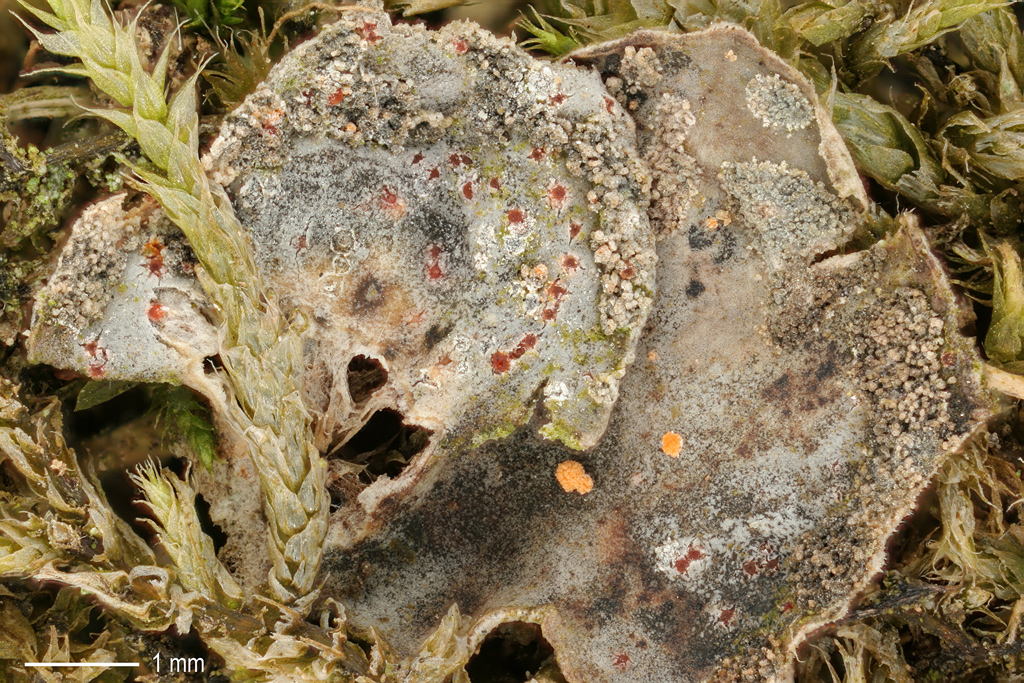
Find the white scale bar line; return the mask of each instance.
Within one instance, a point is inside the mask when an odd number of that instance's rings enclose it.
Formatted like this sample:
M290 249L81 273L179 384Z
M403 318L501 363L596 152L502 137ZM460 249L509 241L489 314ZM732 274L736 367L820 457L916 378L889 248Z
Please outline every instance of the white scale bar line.
M38 663L26 662L24 666L31 667L139 667L140 663L109 663L97 662L99 663L87 662L57 663Z

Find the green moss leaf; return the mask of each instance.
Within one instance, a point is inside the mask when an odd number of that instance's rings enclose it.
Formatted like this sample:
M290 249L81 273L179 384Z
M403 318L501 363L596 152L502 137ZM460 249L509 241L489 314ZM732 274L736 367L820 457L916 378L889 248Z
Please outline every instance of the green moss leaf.
M89 381L82 389L78 395L74 409L76 412L91 408L106 402L124 393L138 384L128 381L111 380Z
M210 421L208 408L198 401L193 393L184 386L159 385L154 392L154 408L158 414L158 419L165 424L165 433L169 431L181 436L195 455L200 464L210 470L216 457L216 441L214 428Z
M994 264L994 280L992 321L985 339L985 349L990 359L998 363L1005 363L1024 360L1024 279L1022 275L1021 257L1009 244L1004 242L988 249Z

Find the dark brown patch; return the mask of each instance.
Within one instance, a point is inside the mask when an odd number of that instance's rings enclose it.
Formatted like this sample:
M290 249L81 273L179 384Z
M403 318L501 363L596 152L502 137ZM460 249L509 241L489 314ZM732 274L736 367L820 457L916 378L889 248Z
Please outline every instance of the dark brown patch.
M384 302L386 292L383 284L370 274L361 282L353 299L353 310L357 313L365 313L379 309Z

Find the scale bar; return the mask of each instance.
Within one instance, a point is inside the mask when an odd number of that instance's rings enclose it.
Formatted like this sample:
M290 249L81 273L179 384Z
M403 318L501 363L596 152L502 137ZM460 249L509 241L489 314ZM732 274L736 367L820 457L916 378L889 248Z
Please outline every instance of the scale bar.
M140 663L106 663L100 662L96 663L90 662L52 663L38 663L26 662L24 666L31 667L139 667Z

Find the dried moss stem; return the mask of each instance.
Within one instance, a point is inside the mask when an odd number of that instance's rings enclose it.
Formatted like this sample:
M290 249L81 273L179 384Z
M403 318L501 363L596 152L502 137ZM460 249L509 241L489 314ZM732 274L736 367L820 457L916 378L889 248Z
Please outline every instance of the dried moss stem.
M164 94L168 52L164 52L150 75L142 66L134 41L134 25L121 26L111 19L100 0L50 0L53 13L23 5L58 33L33 32L46 50L81 60L63 71L87 77L126 109L94 110L137 139L152 168L135 168L141 187L158 199L168 216L183 230L202 265L198 278L222 315L222 359L231 396L223 405L228 423L246 440L260 476L269 523L270 551L274 565L269 580L271 594L279 601L290 604L312 596L326 534L329 508L325 488L326 466L312 442L311 418L300 398L298 382L301 375L300 335L305 321L285 319L255 267L249 243L222 188L208 180L198 158L198 121L195 92L196 74L167 101Z

